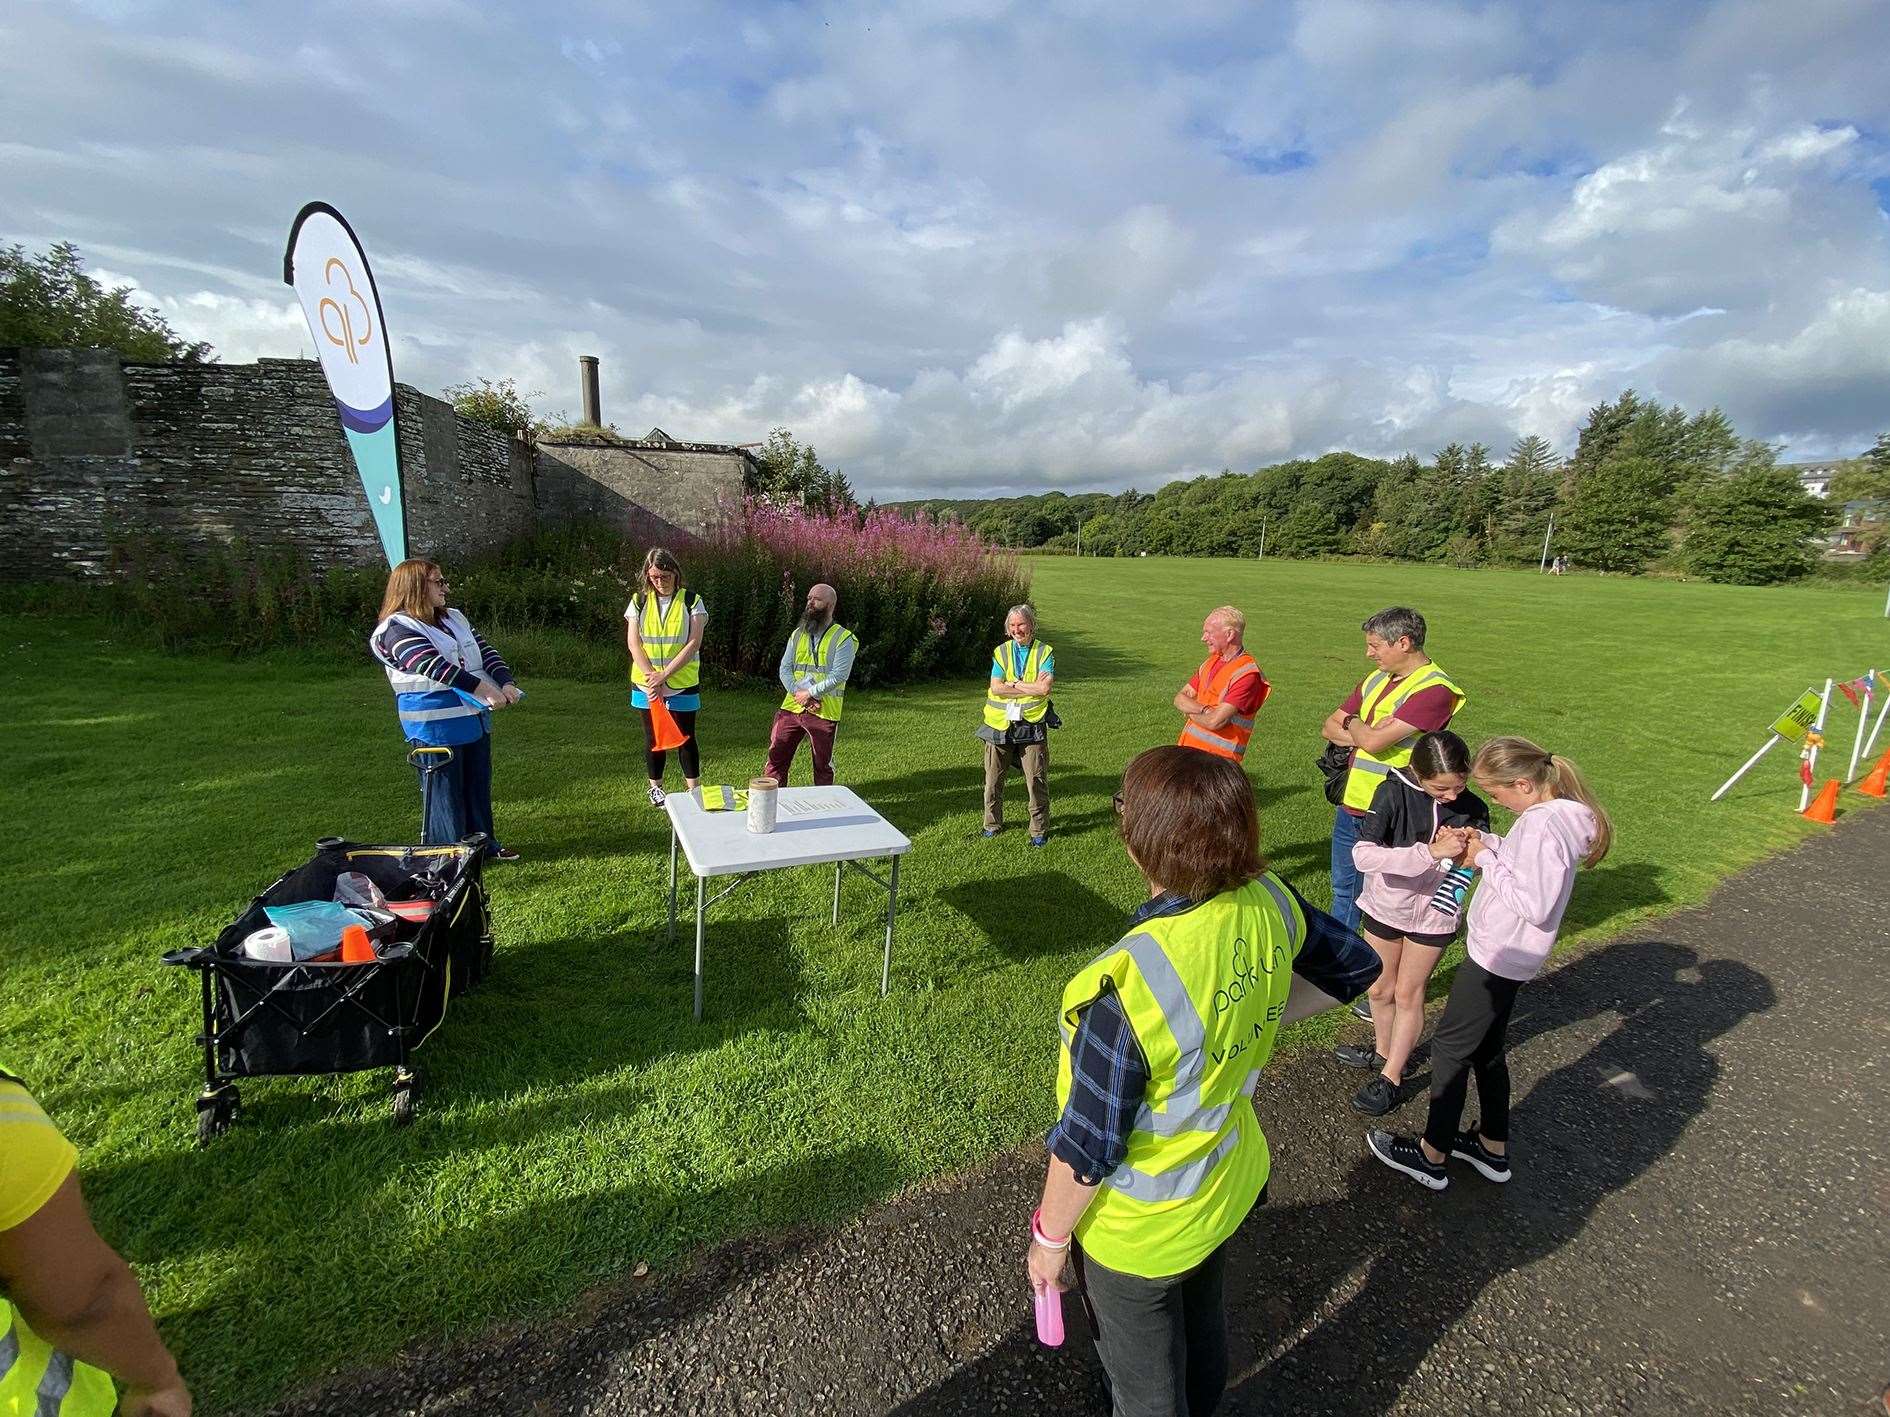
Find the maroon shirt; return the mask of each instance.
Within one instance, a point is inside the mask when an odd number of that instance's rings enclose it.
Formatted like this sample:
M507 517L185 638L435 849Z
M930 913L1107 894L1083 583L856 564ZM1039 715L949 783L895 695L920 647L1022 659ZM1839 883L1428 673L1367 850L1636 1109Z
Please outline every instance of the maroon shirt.
M1448 687L1440 684L1421 689L1403 702L1392 716L1421 732L1441 730L1448 725L1455 711L1454 695ZM1339 708L1342 714L1362 715L1364 682L1362 679ZM1407 675L1392 679L1380 689L1375 701L1391 694ZM1350 807L1343 807L1345 811L1356 817L1363 817L1366 813Z

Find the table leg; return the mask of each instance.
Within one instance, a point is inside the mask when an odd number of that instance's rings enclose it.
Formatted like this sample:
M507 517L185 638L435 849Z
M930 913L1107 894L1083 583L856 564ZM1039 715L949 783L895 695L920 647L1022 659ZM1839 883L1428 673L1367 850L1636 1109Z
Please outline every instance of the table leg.
M839 923L843 873L845 868L845 862L836 863L831 925L837 928Z
M677 872L678 836L672 823L672 835L669 856L668 889L668 940L673 945L676 934Z
M702 1017L703 1003L704 884L703 879L698 877L695 932L694 999L694 1020L699 1023Z
M890 967L900 865L900 857L894 856L892 860L887 911L882 979L882 997L889 993Z

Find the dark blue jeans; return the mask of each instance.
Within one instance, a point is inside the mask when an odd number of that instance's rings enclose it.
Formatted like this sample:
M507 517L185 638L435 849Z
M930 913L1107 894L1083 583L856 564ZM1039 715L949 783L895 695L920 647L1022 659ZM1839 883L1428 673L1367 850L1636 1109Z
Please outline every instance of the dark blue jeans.
M1331 846L1330 873L1333 901L1330 914L1351 930L1357 931L1359 923L1357 900L1359 885L1359 874L1353 860L1352 848L1358 840L1360 818L1340 807L1335 812Z
M500 847L494 829L491 799L491 735L483 733L476 741L452 746L452 762L431 770L421 769L420 778L423 803L423 845L450 845L477 831L488 834L488 853ZM415 740L409 740L409 748L427 746Z

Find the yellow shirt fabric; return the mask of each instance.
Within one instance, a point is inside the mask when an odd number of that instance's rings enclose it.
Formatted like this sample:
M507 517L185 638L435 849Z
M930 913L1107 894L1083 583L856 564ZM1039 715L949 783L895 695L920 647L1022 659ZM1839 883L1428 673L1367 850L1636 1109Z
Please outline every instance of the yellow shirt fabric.
M76 1164L77 1149L64 1137L24 1086L10 1080L0 1080L0 1231L10 1230L34 1216L61 1186Z

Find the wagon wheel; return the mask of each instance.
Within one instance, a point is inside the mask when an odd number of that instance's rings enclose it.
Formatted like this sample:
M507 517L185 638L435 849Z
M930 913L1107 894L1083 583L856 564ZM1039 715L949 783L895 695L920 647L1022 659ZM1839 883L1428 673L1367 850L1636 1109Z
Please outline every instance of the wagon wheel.
M197 1101L198 1121L197 1130L198 1146L206 1149L212 1141L230 1128L240 1107L240 1094L231 1086L201 1095Z
M420 1076L417 1070L399 1069L396 1073L392 1094L392 1121L396 1127L408 1126L414 1118L420 1087Z

